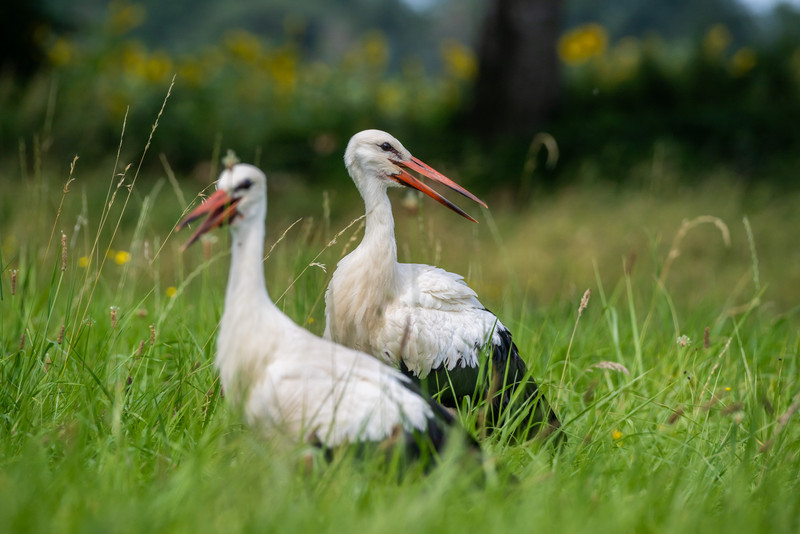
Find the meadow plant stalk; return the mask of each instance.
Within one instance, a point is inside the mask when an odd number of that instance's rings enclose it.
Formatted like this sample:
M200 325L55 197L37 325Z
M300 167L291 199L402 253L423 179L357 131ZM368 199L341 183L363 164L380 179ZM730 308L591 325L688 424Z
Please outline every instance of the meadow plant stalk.
M570 353L579 322L583 312L587 308L591 292L589 287L584 293L580 302L576 319L573 327L572 332L565 357L565 359L559 386L559 391L556 400L557 401L563 388L566 372L568 366Z

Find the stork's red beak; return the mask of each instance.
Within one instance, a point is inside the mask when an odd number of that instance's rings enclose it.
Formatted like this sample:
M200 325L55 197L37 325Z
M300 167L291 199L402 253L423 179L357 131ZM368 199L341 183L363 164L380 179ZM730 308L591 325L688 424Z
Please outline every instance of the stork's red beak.
M487 208L485 203L467 190L448 178L417 158L412 157L411 159L403 161L395 161L396 164L402 167L413 170L460 193ZM450 201L412 175L402 170L400 173L389 176L400 184L420 191L462 216L474 222L478 222L476 220Z
M236 206L241 199L233 199L225 190L218 190L200 205L187 215L179 224L177 229L180 230L191 222L207 214L209 215L195 231L187 242L183 245L181 250L184 251L197 240L200 236L214 228L232 220L236 213Z

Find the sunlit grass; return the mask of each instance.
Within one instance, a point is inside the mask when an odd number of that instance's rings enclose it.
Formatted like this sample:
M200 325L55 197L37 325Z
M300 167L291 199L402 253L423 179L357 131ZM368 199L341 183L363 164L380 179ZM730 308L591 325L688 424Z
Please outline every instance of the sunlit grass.
M172 182L169 175L119 165L107 169L79 160L74 168L53 173L46 165L37 179L3 187L16 202L5 205L0 227L0 531L237 531L248 530L358 532L415 531L525 531L546 526L567 531L796 531L798 527L798 432L793 414L798 410L798 254L793 231L799 224L795 197L732 185L723 172L707 185L692 188L584 186L538 197L525 209L497 195L474 226L423 200L412 214L396 207L400 260L429 262L466 275L486 305L502 318L563 421L570 442L557 453L536 444L517 444L502 432L485 437L482 466L453 453L428 475L414 472L404 477L345 455L327 463L307 450L264 438L247 429L222 394L214 367L215 331L221 311L228 261L228 240L223 231L182 255L174 225L206 183ZM272 182L265 268L271 295L293 319L319 335L324 326L322 293L337 261L356 244L362 230L357 192L343 171L338 189L310 192L280 176ZM476 414L462 414L464 425L475 428Z

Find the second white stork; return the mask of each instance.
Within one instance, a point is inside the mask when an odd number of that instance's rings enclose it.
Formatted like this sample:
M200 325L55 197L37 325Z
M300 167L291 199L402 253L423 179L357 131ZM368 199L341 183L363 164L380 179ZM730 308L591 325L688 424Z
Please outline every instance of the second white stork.
M496 426L513 419L526 437L533 436L544 426L547 434L561 426L559 420L531 378L509 331L497 317L483 306L461 276L430 265L398 263L391 204L387 192L388 187L405 186L418 190L470 220L476 220L409 173L414 171L444 185L485 206L477 197L415 157L393 136L380 130L366 130L354 135L347 146L344 158L346 168L364 200L366 217L364 237L359 245L339 262L326 291L326 327L324 337L370 354L425 382L431 393L441 393L439 400L446 406L458 406L465 395L491 397L488 423Z
M390 441L404 443L408 452L420 453L420 443L431 443L437 450L445 443L447 427L453 423L453 418L445 409L422 395L408 377L368 355L320 338L298 326L275 306L267 292L262 264L265 229L267 181L263 172L251 165L239 164L223 172L217 183L217 191L181 221L181 227L203 216L208 216L185 245L184 250L206 232L226 222L230 224L232 256L223 312L219 328L216 363L225 393L243 407L246 418L250 424L295 440L333 448L342 445Z

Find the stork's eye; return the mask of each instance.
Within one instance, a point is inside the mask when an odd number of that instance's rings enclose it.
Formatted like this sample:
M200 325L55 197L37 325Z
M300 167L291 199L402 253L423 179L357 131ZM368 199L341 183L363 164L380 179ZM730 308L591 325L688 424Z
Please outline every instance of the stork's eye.
M248 190L253 184L252 180L248 179L245 179L245 180L238 184L234 189L234 191L237 191Z
M387 142L384 142L378 146L384 151L389 152L387 151L392 151L394 150L391 144Z

